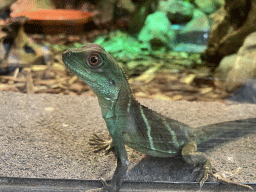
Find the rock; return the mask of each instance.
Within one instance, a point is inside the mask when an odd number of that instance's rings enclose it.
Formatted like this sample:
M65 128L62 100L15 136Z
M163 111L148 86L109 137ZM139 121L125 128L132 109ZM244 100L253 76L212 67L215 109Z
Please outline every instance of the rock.
M0 68L0 75L5 75L15 71L15 70L19 65L16 63L11 63L7 60L11 60L8 57L8 56L10 52L13 40L12 38L10 42L10 38L8 38L8 33L4 32L3 33L3 29L1 29L0 34ZM4 26L4 21L3 24Z
M243 103L256 103L256 81L254 80L250 80L252 81L247 82L243 85L236 91L233 93L232 94L227 100Z
M224 57L228 55L235 54L243 44L245 38L250 34L256 31L256 13L255 15L256 7L256 1L225 0L225 6L223 6L215 13L211 15L212 24L211 25L211 31L209 37L207 49L201 55L202 60L208 63L212 68L216 68Z
M195 4L204 12L208 14L210 14L216 12L219 7L220 7L220 3L223 3L218 1L217 2L214 0L195 0Z
M224 6L225 2L225 0L214 0L215 4L219 7Z
M171 25L171 24L164 12L158 11L154 13L147 16L147 18L145 22L145 24L139 34L138 39L143 42L150 42L151 45L154 46L165 44L171 48L176 37L176 35L175 31L170 29Z
M219 66L216 70L216 76L225 79L225 86L228 91L232 91L236 89L246 82L251 81L256 75L256 32L254 32L247 36L242 47L238 51L237 55L227 56L222 60Z
M158 10L166 13L168 17L169 20L173 23L183 23L187 22L192 19L193 15L194 6L190 3L186 1L169 0L167 1L160 1Z
M202 52L206 49L206 45L188 44L190 43L182 43L178 44L178 45L174 47L174 51L189 52Z
M193 19L187 23L181 32L182 33L189 33L193 31L203 31L205 32L210 30L210 23L208 17L205 13L198 9L195 9L193 13Z
M220 63L218 68L215 71L215 77L221 79L219 80L223 80L226 79L227 75L234 66L237 56L237 54L231 54L233 55L229 55L223 58Z
M177 36L175 41L177 44L174 49L176 51L197 52L202 52L206 49L207 41L208 43L209 31L210 26L209 21L207 15L198 9L195 9L193 15L193 19L185 25L185 27L179 29L176 36Z

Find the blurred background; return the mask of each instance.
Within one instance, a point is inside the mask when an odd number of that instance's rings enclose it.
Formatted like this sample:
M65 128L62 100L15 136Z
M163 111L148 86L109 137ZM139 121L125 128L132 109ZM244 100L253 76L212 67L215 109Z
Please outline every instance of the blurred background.
M96 43L102 45L116 60L121 66L127 75L136 98L148 98L166 100L210 101L223 101L230 100L239 102L254 103L256 91L255 85L256 65L255 61L256 53L256 2L251 0L109 0L0 0L1 17L0 24L1 28L0 57L0 90L27 93L39 93L87 95L94 95L88 86L67 70L61 60L62 53L69 48L77 48L89 43Z

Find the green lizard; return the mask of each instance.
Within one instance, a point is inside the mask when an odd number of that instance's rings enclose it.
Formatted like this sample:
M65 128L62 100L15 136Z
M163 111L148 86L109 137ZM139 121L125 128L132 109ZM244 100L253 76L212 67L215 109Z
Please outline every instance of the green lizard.
M221 130L218 126L211 126L194 133L190 132L190 127L180 122L163 116L153 111L142 105L134 98L127 79L124 73L115 60L100 45L92 44L88 44L80 48L70 49L63 53L63 62L69 69L86 83L96 93L102 113L111 137L113 141L105 143L110 145L113 144L117 157L117 166L110 184L103 181L103 190L111 192L118 191L121 187L123 180L128 168L129 163L126 150L125 145L146 154L157 157L173 157L180 153L185 161L190 164L197 165L201 168L199 179L201 187L208 178L209 174L219 181L229 183L225 179L213 173L211 163L208 157L203 153L197 151L197 144L209 140L213 137L220 134Z

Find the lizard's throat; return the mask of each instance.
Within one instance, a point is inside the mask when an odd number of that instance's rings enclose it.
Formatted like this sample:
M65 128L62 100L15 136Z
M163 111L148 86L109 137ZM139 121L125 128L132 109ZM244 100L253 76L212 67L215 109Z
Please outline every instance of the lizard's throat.
M99 104L101 108L103 118L111 118L116 116L120 116L127 115L128 112L129 114L129 110L131 102L134 98L129 86L128 87L124 86L121 86L121 87L116 98L112 99L104 98L100 96L98 96Z

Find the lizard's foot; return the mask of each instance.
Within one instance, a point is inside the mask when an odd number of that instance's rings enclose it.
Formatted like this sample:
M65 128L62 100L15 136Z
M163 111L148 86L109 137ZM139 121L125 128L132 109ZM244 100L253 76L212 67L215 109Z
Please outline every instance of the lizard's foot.
M205 154L197 151L197 146L195 142L196 141L189 141L183 146L182 151L182 155L184 160L188 163L196 165L200 165L192 172L200 171L200 173L198 178L199 184L200 182L200 187L202 187L204 183L208 178L208 176L212 176L217 182L223 182L221 183L231 184L247 188L247 189L254 190L250 186L226 180L227 176L224 175L219 173L216 173L216 170L213 168L209 159ZM234 175L237 171L233 172L235 173L229 174L230 176Z
M208 162L206 162L201 168L197 168L192 172L195 172L200 171L200 175L197 181L199 181L200 185L200 187L202 187L204 183L208 178L208 176L210 176L217 182L229 184L240 186L246 188L250 190L253 190L253 188L247 185L239 183L234 182L227 179L228 178L232 177L234 175L239 172L240 169L239 168L232 172L233 173L227 172L222 172L224 173L218 172L217 173L215 169L211 167L210 161Z
M113 149L113 143L112 139L106 140L103 139L98 136L99 135L93 134L92 138L88 141L90 141L89 143L90 145L94 145L95 151L96 152L100 151L101 150L105 150L107 154L108 153Z
M107 192L114 192L117 191L113 189L111 185L107 184L105 180L101 178L102 179L100 179L103 185L103 190Z
M118 190L114 190L112 186L111 188L111 185L107 184L105 180L101 178L102 179L100 179L103 185L103 188L99 188L88 190L88 192L115 192Z
M212 173L212 172L208 174L210 175L215 179L213 180L217 180L216 181L228 184L231 184L247 188L248 189L253 191L254 189L250 186L244 184L238 183L231 181L227 180L227 178L231 177L236 174L238 173L241 168L237 168L237 169L232 172L233 173L228 172L224 172L220 173L222 172Z
M192 174L196 172L200 172L198 177L196 180L198 183L199 181L200 187L201 188L205 182L208 178L208 177L210 174L211 172L212 174L212 166L210 160L207 160L204 164L200 165L194 169Z

